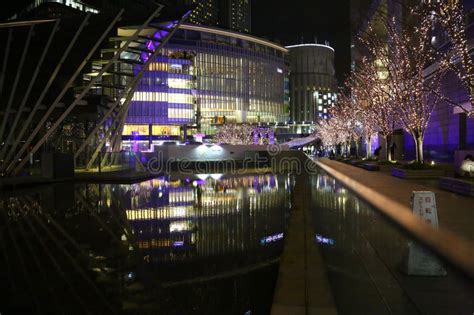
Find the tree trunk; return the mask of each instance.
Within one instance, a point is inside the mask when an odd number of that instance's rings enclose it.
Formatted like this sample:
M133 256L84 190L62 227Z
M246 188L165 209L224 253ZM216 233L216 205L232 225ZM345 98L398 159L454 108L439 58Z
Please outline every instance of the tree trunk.
M367 139L367 149L366 156L368 160L371 156L372 158L371 145L371 137L370 135Z
M416 153L416 162L420 163L424 163L423 144L423 137L421 136L414 136L415 145Z
M358 157L359 147L358 138L355 142L356 153L355 151L356 160Z
M382 137L384 138L385 146L386 150L385 155L386 160L390 161L392 160L391 147L391 136L387 136L389 135Z

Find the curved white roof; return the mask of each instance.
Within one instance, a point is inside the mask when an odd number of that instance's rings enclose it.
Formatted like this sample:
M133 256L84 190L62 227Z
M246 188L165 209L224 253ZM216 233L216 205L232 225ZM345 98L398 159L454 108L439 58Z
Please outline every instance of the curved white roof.
M319 47L331 49L333 52L334 50L335 49L330 46L321 44L311 43L309 44L302 44L286 46L284 47L288 49L303 47Z
M189 24L182 24L178 27L181 29L184 29L215 34L220 35L237 38L263 45L267 46L285 53L288 53L288 50L284 47L269 41L261 39L257 37L241 33L234 32L213 27L199 25Z

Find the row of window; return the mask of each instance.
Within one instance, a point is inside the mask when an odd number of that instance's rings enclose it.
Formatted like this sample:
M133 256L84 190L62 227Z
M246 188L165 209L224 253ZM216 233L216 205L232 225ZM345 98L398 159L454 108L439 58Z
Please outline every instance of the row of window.
M129 136L134 135L141 135L148 136L150 131L149 125L126 124L124 126L122 135ZM159 135L180 136L180 126L156 125L152 125L151 128L152 135Z
M194 104L194 99L191 94L177 93L153 92L136 91L133 96L132 101L156 102L164 102L178 104Z

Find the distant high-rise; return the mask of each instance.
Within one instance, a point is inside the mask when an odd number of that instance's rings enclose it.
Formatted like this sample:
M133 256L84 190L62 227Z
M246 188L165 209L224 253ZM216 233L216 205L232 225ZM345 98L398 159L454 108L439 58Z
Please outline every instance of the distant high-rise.
M194 5L195 7L188 20L190 23L219 27L239 32L250 33L251 31L251 0L173 0L168 3L182 5Z
M213 26L218 26L219 22L219 0L172 0L168 2L172 4L185 5L191 5L195 6L195 8L189 17L187 21L196 24L206 25Z
M251 0L221 0L219 10L219 26L236 31L240 32L251 33Z

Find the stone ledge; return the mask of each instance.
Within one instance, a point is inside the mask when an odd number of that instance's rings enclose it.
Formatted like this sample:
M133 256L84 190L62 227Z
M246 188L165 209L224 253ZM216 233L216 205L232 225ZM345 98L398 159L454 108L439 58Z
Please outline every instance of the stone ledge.
M296 181L294 192L292 196L293 206L290 212L290 220L285 239L284 250L282 254L274 295L271 313L273 315L324 314L333 315L338 313L335 305L326 271L326 267L318 246L313 240L313 229L311 213L311 205L305 196L311 191L308 180L308 176L298 175Z
M441 177L439 180L439 186L441 189L453 192L460 194L474 197L474 181L463 180L463 179L451 177Z
M370 163L359 163L361 164L357 165L359 167L369 171L380 171L380 166L376 164Z
M445 174L444 170L411 170L394 167L392 167L391 170L391 175L395 177L406 179L435 179L440 177L444 175Z

